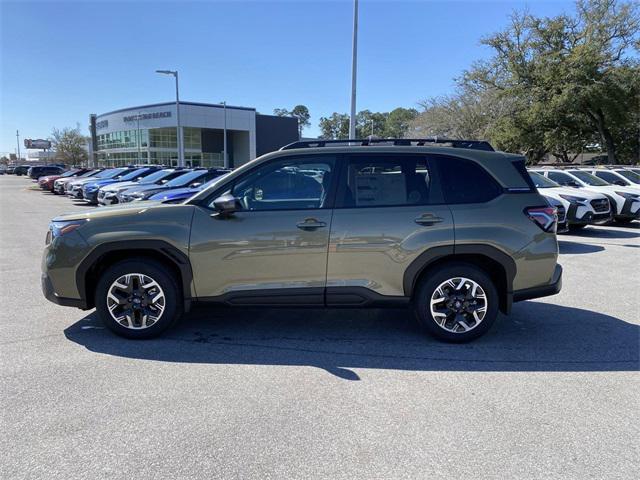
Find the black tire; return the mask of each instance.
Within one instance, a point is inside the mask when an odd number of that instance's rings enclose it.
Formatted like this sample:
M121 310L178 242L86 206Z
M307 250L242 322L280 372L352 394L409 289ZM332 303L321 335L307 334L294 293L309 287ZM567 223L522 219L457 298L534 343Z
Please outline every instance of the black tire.
M583 229L588 225L586 224L569 224L569 231L578 231Z
M616 224L623 225L627 225L634 221L634 219L628 218L616 218L615 221Z
M176 323L181 318L183 311L183 296L181 287L171 271L160 263L151 259L141 258L118 262L103 272L98 281L95 293L96 312L105 326L118 335L124 337L132 339L146 339L156 337ZM126 274L139 273L150 277L158 283L164 293L165 301L164 309L159 319L151 325L143 329L133 329L123 326L114 319L108 309L107 300L109 289L115 280Z
M423 275L414 292L414 303L416 315L419 322L433 337L446 342L459 343L469 342L481 336L489 330L497 318L499 307L499 296L495 285L488 275L481 269L471 264L459 262L452 262L428 271ZM487 306L486 314L479 324L466 332L452 332L445 329L438 324L432 315L430 302L433 295L439 285L448 280L457 277L463 277L474 281L485 291Z

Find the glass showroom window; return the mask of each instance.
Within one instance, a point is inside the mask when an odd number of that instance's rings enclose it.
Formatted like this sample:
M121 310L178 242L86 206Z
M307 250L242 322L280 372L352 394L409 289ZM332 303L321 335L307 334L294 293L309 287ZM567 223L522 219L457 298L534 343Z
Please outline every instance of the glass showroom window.
M198 128L184 127L183 130L184 143L185 149L190 149L201 150L201 130Z
M177 148L177 137L175 128L159 128L149 130L149 139L150 147L155 148Z

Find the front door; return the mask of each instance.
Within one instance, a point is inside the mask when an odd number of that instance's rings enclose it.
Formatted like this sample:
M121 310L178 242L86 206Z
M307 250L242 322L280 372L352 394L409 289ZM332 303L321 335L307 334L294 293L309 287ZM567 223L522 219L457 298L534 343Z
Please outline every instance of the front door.
M240 210L226 218L216 216L212 208L197 207L193 221L190 254L197 297L203 299L216 299L236 304L323 304L326 279L327 254L332 212L329 195L335 166L334 158L327 155L311 155L303 157L287 157L259 165L234 181L229 190L237 199Z

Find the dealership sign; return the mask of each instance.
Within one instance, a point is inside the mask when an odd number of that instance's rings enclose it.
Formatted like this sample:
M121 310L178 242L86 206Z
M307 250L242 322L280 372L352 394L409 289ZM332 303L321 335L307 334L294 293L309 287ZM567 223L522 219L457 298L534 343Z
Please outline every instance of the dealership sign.
M101 120L103 121L96 122L96 129L103 129L108 127L108 120Z
M162 112L157 112L140 114L136 115L126 116L123 118L124 122L130 122L140 120L147 120L152 119L167 118L172 116L170 111L166 111Z
M51 147L51 141L42 139L24 139L24 144L25 148L30 149L50 149Z

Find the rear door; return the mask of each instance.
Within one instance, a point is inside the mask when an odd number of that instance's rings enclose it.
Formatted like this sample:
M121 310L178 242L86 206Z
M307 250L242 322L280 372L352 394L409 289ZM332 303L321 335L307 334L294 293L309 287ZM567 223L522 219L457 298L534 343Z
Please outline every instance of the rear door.
M405 293L403 286L404 274L409 264L418 256L430 248L441 246L450 247L453 254L454 230L451 211L444 203L437 179L426 155L387 153L357 154L344 154L341 168L329 243L326 301L328 305L358 303L379 299L379 295L403 297Z

